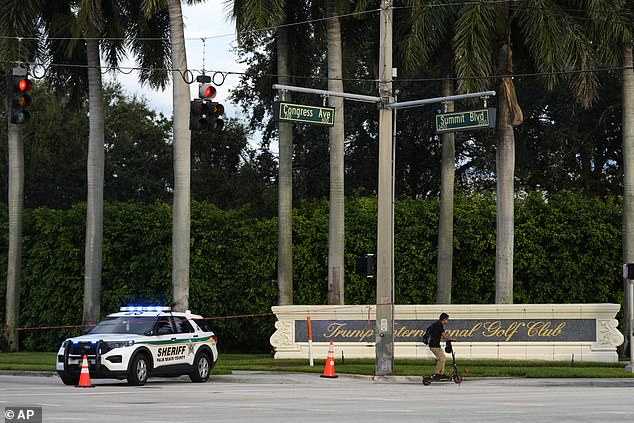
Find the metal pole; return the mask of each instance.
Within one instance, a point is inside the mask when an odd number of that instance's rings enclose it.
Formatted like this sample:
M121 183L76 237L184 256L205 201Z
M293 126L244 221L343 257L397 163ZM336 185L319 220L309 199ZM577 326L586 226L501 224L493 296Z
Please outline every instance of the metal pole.
M625 366L625 371L634 373L634 348L632 348L634 337L634 331L632 330L634 323L634 318L630 317L634 315L634 280L628 279L628 275L626 270L627 266L627 262L623 267L624 273L623 277L625 290L624 309L624 326L625 326L624 330L625 346L629 343L630 359L629 363Z
M392 112L389 107L392 93L392 0L381 0L380 23L379 84L379 92L382 102L379 112L379 144L378 195L377 250L377 294L375 342L376 362L375 374L379 376L392 374L394 356L393 323L392 266L393 225L392 208L393 191L392 186Z
M630 372L634 373L634 348L632 347L634 344L634 307L634 281L630 280L628 284L629 298L628 305L630 320L628 329L629 331L629 338L630 358L630 362L626 369Z
M355 100L363 102L377 103L381 101L381 97L369 96L365 95L333 91L316 89L301 87L286 85L277 84L273 84L272 87L273 89L285 91L305 93L312 94L316 94L322 96L342 97L346 99Z
M623 204L622 223L623 263L634 263L634 118L624 106L622 113L623 173ZM632 336L634 316L632 314L632 304L634 300L632 296L632 282L624 277L624 328L625 348L629 342L630 356L630 363L626 370L634 373L634 349L632 343ZM632 52L632 46L628 43L624 43L623 50L623 63L626 68L623 72L622 93L625 99L634 89L634 71L627 67L632 66L633 61Z
M416 100L404 102L396 102L391 104L390 107L393 109L398 109L416 107L424 105L445 102L462 100L466 99L484 97L488 97L495 96L496 92L494 91L483 91L474 93L454 95L450 96L439 97L426 99Z

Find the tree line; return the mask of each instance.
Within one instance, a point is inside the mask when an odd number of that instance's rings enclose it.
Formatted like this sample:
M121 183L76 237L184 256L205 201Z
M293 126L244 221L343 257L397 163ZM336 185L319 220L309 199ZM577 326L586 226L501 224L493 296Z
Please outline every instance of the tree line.
M516 201L517 243L514 301L518 303L620 303L623 298L620 273L622 203L615 197L600 199L563 191L550 196L534 193ZM271 316L249 316L271 313L271 307L277 304L276 257L277 219L273 217L255 217L248 208L223 210L210 203L193 201L192 206L192 311L210 319L223 351L268 352L275 319ZM83 244L86 204L78 203L66 210L44 208L26 209L21 297L21 326L28 328L63 325L80 325L82 318L82 288ZM104 255L102 305L104 313L116 312L120 306L144 303L168 303L171 299L171 207L170 203L111 202L105 201ZM437 292L437 240L440 203L438 198L416 199L397 200L395 207L395 299L398 304L434 304ZM491 304L495 297L495 199L491 193L455 197L455 270L453 302L457 304ZM328 295L327 278L328 243L327 236L329 208L328 200L303 201L294 211L294 304L326 304ZM373 196L346 199L345 275L348 303L353 304L374 304L376 295L376 281L356 272L356 256L376 249L377 200ZM56 350L65 337L80 334L80 328L21 331L21 347L27 350ZM0 204L0 271L7 271L7 207ZM5 286L0 284L0 300L5 299Z

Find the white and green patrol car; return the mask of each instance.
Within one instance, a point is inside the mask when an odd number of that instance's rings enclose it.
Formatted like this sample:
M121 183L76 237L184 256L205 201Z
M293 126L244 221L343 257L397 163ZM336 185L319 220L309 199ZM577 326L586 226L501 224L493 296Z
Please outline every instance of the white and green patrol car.
M195 382L206 382L218 359L217 344L217 337L209 328L206 320L189 312L171 312L169 307L122 307L121 312L112 314L95 326L85 335L65 340L58 351L56 369L63 382L68 385L77 385L80 375L83 355L87 356L91 378L108 378L127 379L130 385L144 385L149 376L177 376L186 374Z

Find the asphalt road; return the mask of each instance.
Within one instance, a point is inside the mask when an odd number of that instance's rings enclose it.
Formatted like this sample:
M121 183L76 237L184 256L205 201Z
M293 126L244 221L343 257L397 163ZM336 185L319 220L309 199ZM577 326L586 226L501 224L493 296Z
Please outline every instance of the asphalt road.
M335 423L340 422L475 422L634 422L634 379L467 379L460 385L442 382L423 387L419 378L397 377L376 381L370 378L340 375L338 379L324 379L317 375L278 373L241 372L230 376L213 376L206 384L193 384L187 378L171 379L152 379L143 387L131 387L122 382L93 380L94 388L65 387L57 377L0 375L0 408L20 406L42 407L43 422L135 422L156 423L189 422L243 422L248 423L301 422Z

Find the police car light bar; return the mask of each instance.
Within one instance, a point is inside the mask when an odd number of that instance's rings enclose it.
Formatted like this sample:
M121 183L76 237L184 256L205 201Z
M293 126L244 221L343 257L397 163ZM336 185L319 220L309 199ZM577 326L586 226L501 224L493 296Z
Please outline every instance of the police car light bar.
M134 311L171 311L171 307L167 306L127 306L125 307L120 307L120 312L129 311L127 312Z

